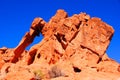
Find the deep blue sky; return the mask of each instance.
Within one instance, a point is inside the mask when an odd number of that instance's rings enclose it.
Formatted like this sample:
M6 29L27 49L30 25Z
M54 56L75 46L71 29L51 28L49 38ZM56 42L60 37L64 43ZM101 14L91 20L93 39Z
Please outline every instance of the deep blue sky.
M105 22L112 26L115 30L115 32L109 47L107 51L107 54L113 59L119 62L120 64L120 0L0 0L0 47L1 47L5 46L9 48L13 48L16 47L19 42L24 34L28 31L32 21L35 17L41 17L46 21L48 22L51 17L56 13L56 10L60 9L64 9L71 17L74 14L78 14L81 12L85 12L91 16L92 17L98 17L102 19ZM42 38L43 37L37 37L32 45L39 42ZM29 47L26 49L29 49L30 45Z

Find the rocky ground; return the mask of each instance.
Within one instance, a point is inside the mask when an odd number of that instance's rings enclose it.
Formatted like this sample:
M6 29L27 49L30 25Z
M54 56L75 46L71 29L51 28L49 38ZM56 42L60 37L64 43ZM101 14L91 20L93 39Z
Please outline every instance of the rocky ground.
M94 17L92 18L88 15L85 13L75 14L69 18L67 13L63 10L58 10L55 15L51 18L49 22L45 22L42 18L35 18L31 25L29 32L26 33L16 48L9 49L5 47L1 48L0 49L0 80L120 80L120 64L109 58L106 53L105 53L114 32L113 28L109 25L104 22L99 18ZM35 37L40 35L44 36L43 40L39 43L31 47L29 51L25 50L26 47L33 42Z

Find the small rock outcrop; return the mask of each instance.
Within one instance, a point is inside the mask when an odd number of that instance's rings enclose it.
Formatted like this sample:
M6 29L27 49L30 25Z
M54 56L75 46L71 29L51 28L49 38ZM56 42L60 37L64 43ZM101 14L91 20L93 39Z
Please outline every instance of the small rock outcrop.
M45 22L42 18L35 18L32 23L30 29L21 40L17 47L12 49L9 49L5 47L1 48L0 49L0 80L120 80L120 64L109 58L106 53L107 47L108 47L113 35L114 31L114 29L109 25L104 22L99 18L94 17L92 18L88 15L85 13L75 14L69 18L67 13L63 10L58 10L55 15L51 18L49 22ZM25 50L26 47L32 43L35 37L40 35L44 35L43 40L39 43L31 47L29 51Z

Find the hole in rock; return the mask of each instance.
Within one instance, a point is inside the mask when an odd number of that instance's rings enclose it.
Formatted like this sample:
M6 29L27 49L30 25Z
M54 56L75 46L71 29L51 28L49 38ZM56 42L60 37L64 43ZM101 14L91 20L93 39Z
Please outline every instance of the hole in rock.
M81 20L80 23L77 25L76 26L77 29L79 29L82 22Z
M61 38L60 34L57 33L57 36L55 33L54 35L61 44L61 41L60 36Z
M101 56L97 62L98 65L102 60Z
M9 71L10 66L8 66L5 70L6 73L10 72Z
M88 24L85 25L88 26ZM92 27L91 26L91 28L92 28Z
M74 71L75 72L81 72L81 68L80 70L78 67L73 67Z
M32 64L34 61L37 50L33 50L30 54L30 58L28 62L28 65Z
M33 46L36 44L37 44L42 41L42 40L44 37L40 32L40 35L35 37L33 41L30 45L26 47L26 50L28 50Z
M63 35L62 38L63 41L67 42L66 38L65 40L65 35Z
M37 58L40 58L41 54L40 56L40 52L37 56Z

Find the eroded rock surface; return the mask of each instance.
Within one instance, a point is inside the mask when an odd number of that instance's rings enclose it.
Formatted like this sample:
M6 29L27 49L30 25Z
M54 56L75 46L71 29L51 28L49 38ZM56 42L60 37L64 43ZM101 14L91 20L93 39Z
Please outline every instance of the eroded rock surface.
M115 80L120 80L120 64L109 58L105 52L106 52L107 48L108 47L114 31L112 27L104 22L99 18L94 17L90 19L90 16L85 13L76 14L70 17L68 17L68 13L63 10L58 10L55 15L51 18L49 22L45 22L42 18L35 18L31 25L30 30L31 31L27 32L20 42L16 48L12 49L5 48L0 48L0 80L63 80ZM28 45L32 43L34 39L34 38L39 35L43 35L44 36L43 40L39 43L31 47L29 51L24 50Z

